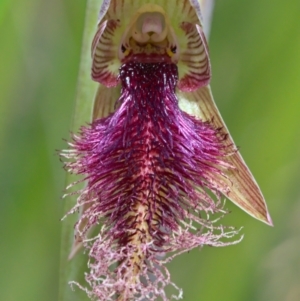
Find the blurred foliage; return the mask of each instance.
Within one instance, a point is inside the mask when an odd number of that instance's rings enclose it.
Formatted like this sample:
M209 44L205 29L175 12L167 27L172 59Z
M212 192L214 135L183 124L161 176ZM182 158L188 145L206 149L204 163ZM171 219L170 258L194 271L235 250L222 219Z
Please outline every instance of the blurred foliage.
M224 223L244 227L245 239L238 245L221 249L207 248L196 250L177 258L170 266L174 282L184 289L184 301L217 301L221 300L240 301L300 301L300 218L300 192L299 188L300 164L300 101L300 66L299 1L231 0L223 1L219 0L216 4L210 40L210 47L213 70L212 88L220 110L245 159L265 194L275 226L271 228L253 219L228 202L228 207L233 212L224 219ZM8 301L57 300L61 218L63 214L61 196L63 192L65 176L55 150L65 148L64 138L68 138L73 110L85 12L85 1L58 0L46 1L31 0L23 1L0 0L0 8L0 178L1 268L0 281L1 299Z

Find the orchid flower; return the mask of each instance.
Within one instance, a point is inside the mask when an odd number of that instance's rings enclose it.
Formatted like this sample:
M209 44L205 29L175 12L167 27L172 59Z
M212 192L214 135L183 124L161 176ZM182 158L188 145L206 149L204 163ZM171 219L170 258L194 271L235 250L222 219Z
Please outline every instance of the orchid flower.
M219 219L227 212L223 207L222 196L226 197L252 216L268 224L272 224L262 193L236 147L226 127L214 102L210 88L211 69L208 48L202 26L199 1L180 1L104 0L100 10L98 29L92 44L92 79L100 83L95 99L92 124L82 127L79 134L73 135L70 148L60 154L66 158L65 167L70 173L83 176L86 186L80 190L76 205L69 213L81 210L81 215L75 227L77 235L71 256L81 243L89 251L89 272L85 277L91 289L84 288L90 297L99 300L166 300L181 298L181 291L172 281L166 266L175 256L189 250L206 245L215 246L225 246L239 241L227 241L239 231L219 224ZM164 289L169 285L179 290L177 295L167 296ZM101 225L97 234L91 239L88 234L95 225Z

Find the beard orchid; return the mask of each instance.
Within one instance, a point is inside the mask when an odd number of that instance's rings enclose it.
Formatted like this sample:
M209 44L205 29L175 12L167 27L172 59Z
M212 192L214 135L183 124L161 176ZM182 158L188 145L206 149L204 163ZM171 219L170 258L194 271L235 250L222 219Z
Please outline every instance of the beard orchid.
M90 297L99 300L167 300L181 298L181 290L172 282L166 266L175 256L196 247L208 246L223 246L240 241L231 242L227 240L239 232L233 228L220 225L219 220L226 212L221 198L225 196L252 216L268 224L272 224L262 193L236 147L214 103L209 85L211 70L207 44L202 27L199 2L195 0L181 1L104 0L100 11L98 29L92 44L92 78L100 83L95 100L92 124L82 127L78 135L73 135L69 150L60 153L65 159L65 168L71 173L83 176L86 186L79 193L76 205L69 213L81 210L81 215L75 227L77 235L72 252L81 244L89 251L89 272L85 277L91 289L85 289ZM176 295L167 296L165 289L169 285L179 290ZM88 234L95 225L100 225L98 232L92 239Z

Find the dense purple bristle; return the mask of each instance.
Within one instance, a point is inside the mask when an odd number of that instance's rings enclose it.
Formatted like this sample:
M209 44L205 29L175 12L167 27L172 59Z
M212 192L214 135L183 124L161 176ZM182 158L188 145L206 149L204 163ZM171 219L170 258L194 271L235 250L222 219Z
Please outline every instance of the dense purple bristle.
M165 63L150 64L130 62L122 65L119 76L122 86L121 97L117 100L118 110L108 117L94 121L91 126L82 128L79 136L75 136L72 144L73 151L64 155L71 160L66 163L66 168L72 173L84 175L87 185L78 200L78 206L90 204L83 214L79 224L85 219L85 231L100 221L105 226L90 248L90 255L94 261L91 267L91 272L87 279L93 287L92 295L102 300L115 290L114 299L126 291L128 301L132 298L146 297L153 301L157 295L168 301L163 292L153 292L153 285L148 278L149 271L165 285L172 284L164 272L155 268L151 260L157 265L162 266L157 256L167 252L179 253L204 244L221 245L220 238L231 236L234 231L229 234L224 233L221 226L219 235L213 233L214 227L205 216L210 213L221 212L219 198L225 191L220 188L226 179L222 171L229 167L225 159L228 150L223 146L225 137L220 130L185 113L180 110L175 92L178 76L177 65ZM135 280L133 285L124 269L132 264L138 266L139 277L145 277L146 284ZM114 262L119 265L113 274L109 270ZM217 203L210 196L206 190L215 192ZM136 272L132 272L132 278L136 277ZM106 285L106 281L110 282L111 287Z

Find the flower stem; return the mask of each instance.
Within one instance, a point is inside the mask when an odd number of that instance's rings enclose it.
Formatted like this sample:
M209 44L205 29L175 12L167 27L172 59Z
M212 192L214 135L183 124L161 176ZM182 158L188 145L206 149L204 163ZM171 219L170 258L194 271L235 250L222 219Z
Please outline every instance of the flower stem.
M96 29L98 12L102 4L103 0L87 0L86 12L80 64L76 97L75 107L72 124L72 131L76 132L79 126L91 121L92 111L97 84L91 80L90 74L91 64L90 46ZM79 301L89 300L85 292L78 289L75 294L68 283L71 280L83 282L84 273L83 272L86 267L86 262L87 260L85 256L76 256L71 260L68 259L74 238L74 225L77 219L76 214L71 216L62 223L61 249L60 266L59 295L58 301ZM68 212L73 207L76 202L77 195L64 199L65 205L64 212ZM68 185L74 181L74 176L67 175L66 181Z

